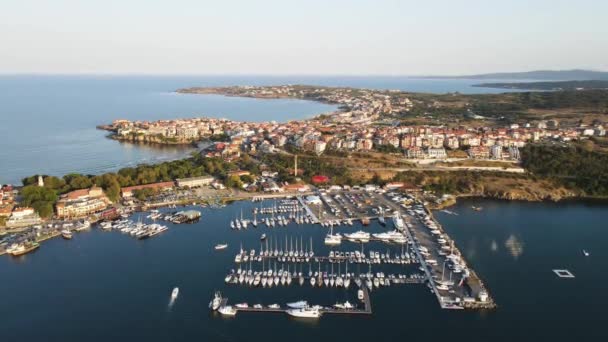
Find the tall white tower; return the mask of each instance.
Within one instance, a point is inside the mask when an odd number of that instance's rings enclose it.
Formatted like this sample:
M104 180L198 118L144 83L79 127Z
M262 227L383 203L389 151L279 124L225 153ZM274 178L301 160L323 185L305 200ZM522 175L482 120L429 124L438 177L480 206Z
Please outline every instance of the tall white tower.
M43 176L38 175L38 186L43 187L44 185L44 181L42 177Z

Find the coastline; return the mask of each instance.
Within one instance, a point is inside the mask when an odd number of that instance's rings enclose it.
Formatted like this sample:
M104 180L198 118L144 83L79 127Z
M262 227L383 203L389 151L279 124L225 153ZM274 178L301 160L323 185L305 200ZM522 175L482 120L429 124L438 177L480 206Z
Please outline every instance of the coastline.
M575 196L556 199L551 199L547 198L538 200L521 198L517 199L511 199L502 197L492 196L491 195L485 196L477 194L461 194L457 195L451 195L450 198L438 204L429 205L432 210L441 210L449 208L457 204L458 200L465 199L492 200L508 202L538 203L586 203L604 206L608 204L608 197L586 196Z

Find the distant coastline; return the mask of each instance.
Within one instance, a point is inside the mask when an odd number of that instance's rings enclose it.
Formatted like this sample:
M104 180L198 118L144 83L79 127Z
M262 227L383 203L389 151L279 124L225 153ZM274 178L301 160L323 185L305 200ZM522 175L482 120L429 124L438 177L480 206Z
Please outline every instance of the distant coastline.
M494 88L507 89L530 90L552 91L571 90L587 90L608 89L608 80L584 80L582 81L558 81L536 82L508 82L486 83L476 84L472 87Z

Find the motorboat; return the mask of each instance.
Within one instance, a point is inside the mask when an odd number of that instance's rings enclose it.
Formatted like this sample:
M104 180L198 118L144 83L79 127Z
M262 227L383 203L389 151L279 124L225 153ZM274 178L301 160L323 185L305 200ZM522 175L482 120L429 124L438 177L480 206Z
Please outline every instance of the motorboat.
M227 248L228 246L228 244L219 244L214 247L216 251L217 250L222 250Z
M179 293L179 289L180 288L176 287L172 290L171 296L171 300L173 301L178 297Z

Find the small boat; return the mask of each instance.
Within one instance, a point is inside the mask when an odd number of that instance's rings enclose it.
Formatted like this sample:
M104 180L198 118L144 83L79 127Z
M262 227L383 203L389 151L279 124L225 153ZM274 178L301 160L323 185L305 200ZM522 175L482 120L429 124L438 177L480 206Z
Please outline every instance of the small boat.
M590 253L583 249L583 251L582 251L584 256L589 256L590 254Z
M280 305L278 304L272 304L267 306L269 307L267 308L272 309L280 309Z
M364 299L364 294L363 290L359 289L361 290L358 290L358 295L357 295L359 300L363 301Z
M218 312L222 314L222 315L231 316L235 316L237 312L237 310L231 306L223 306L218 309Z
M180 288L176 287L172 290L171 296L171 300L173 301L178 297L179 293L179 289Z
M262 234L260 238L261 241L264 241L266 238L266 234Z
M227 248L228 246L228 244L219 244L214 247L216 251L217 250L222 250Z
M334 307L338 309L347 310L353 309L354 307L354 305L353 305L347 301L344 303L338 303L334 304Z
M240 304L236 304L235 307L238 308L247 308L250 306L246 303L238 303Z
M73 235L72 232L66 229L61 231L61 234L64 239L68 240L72 239Z
M484 208L481 207L471 206L471 208L475 211L480 211Z

